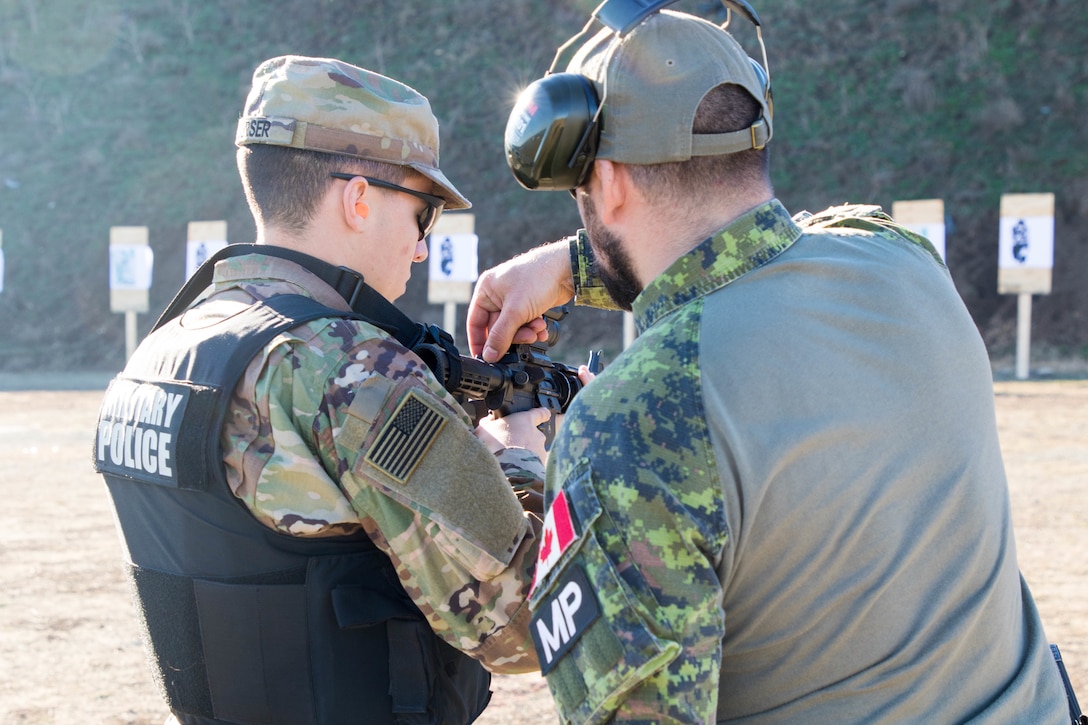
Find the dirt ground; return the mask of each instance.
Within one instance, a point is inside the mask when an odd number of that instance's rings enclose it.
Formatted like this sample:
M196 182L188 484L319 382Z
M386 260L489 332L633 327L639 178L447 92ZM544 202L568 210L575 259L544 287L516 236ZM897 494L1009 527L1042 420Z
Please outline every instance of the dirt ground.
M91 437L102 389L74 391L11 390L0 393L0 496L3 502L0 535L0 725L35 723L63 725L158 725L166 716L147 671L119 561L119 550L103 482L91 471ZM1088 494L1088 380L997 382L996 400L1002 443L1008 470L1020 564L1036 598L1050 640L1059 644L1083 706L1088 704ZM478 722L484 725L516 725L557 721L546 685L539 675L495 678L493 703Z

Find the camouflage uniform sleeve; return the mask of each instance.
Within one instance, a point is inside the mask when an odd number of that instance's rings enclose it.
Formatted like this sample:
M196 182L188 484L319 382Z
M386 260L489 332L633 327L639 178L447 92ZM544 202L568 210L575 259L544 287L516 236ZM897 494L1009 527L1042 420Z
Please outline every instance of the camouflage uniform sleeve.
M542 486L545 472L543 464L535 454L525 448L506 448L495 454L503 472L515 491Z
M528 643L528 609L526 601L537 550L537 536L495 456L475 436L464 413L418 359L390 340L379 340L361 350L331 384L325 398L327 425L317 438L324 459L338 466L341 486L375 543L389 555L405 588L438 635L496 672L523 672L537 669L534 650ZM358 370L359 358L365 352L366 360Z
M563 723L701 723L714 722L724 626L720 585L697 528L680 511L668 490L632 492L622 481L599 481L588 459L582 459L562 486L562 500L570 513L571 529L577 537L565 552L554 555L563 525L555 526L557 507L553 501L545 520L538 569L541 573L532 595L532 633L536 641L537 653ZM553 568L548 568L548 556L555 557Z
M539 524L544 514L544 482L545 472L544 465L536 455L527 449L519 448L506 448L496 454L501 468L525 511L532 515L531 520L535 528L539 529Z
M231 485L258 519L273 528L296 536L337 536L364 529L393 562L403 586L439 636L496 672L521 672L537 670L536 656L528 639L528 590L536 557L538 525L523 510L502 468L511 465L519 486L531 486L544 464L508 448L504 465L474 435L467 416L418 358L376 331L359 333L360 323L339 320L315 322L277 338L247 372L227 426L228 469Z
M610 310L620 310L604 287L597 273L596 262L585 229L580 229L577 234L567 239L571 262L571 269L575 290L575 305Z
M531 630L539 660L564 723L707 723L715 720L724 629L723 594L717 571L728 538L723 497L704 415L675 401L699 400L692 387L698 379L697 358L685 347L693 336L682 331L678 350L653 336L660 328L651 328L639 343L579 394L571 405L549 458L547 490L549 505L543 528L531 604L533 619Z

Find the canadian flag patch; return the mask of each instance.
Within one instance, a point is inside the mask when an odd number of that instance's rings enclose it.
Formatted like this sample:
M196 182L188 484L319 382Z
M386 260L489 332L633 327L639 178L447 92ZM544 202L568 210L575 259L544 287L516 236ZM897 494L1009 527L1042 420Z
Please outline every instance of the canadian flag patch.
M530 590L530 595L560 559L562 555L579 536L565 492L561 490L556 497L546 514L543 526L541 543L539 549L533 584Z

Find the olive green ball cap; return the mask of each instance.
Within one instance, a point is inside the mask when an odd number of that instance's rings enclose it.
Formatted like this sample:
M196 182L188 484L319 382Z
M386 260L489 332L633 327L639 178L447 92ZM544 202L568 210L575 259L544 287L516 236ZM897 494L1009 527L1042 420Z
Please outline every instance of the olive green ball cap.
M655 164L688 160L693 157L732 153L763 146L771 137L771 110L761 80L751 60L739 43L723 28L690 14L664 10L651 15L625 35L619 36L607 28L585 43L570 61L567 71L583 75L592 81L602 102L602 126L596 158L632 164ZM735 84L744 87L762 106L762 118L748 130L723 134L692 134L695 111L706 94L719 84Z
M266 60L255 70L251 89L237 128L236 145L269 144L343 155L410 167L431 180L435 184L434 194L447 200L446 209L465 209L472 205L439 170L439 125L426 98L409 86L380 74L333 59L287 55Z

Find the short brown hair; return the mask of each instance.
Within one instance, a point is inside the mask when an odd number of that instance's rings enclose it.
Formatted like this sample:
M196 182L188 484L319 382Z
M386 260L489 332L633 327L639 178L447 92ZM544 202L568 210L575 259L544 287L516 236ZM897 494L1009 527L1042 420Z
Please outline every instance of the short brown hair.
M358 173L396 183L404 182L414 172L408 167L347 156L279 146L263 145L240 146L237 152L238 167L244 191L252 213L260 224L301 232L312 220L319 202L324 196L333 180L330 174L334 172Z

